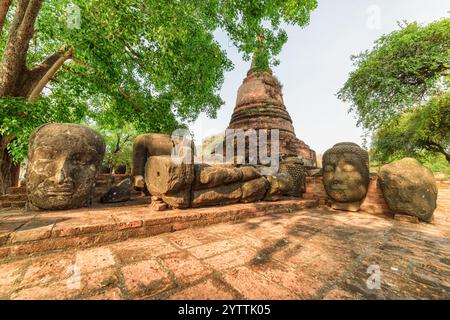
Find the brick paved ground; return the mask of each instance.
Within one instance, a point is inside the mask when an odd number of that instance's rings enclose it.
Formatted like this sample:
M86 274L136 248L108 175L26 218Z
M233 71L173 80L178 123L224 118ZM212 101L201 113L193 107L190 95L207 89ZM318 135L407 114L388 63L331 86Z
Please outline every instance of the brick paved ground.
M321 208L254 218L235 223L226 223L200 228L188 229L146 238L128 240L82 250L73 249L32 257L9 259L0 261L0 298L5 299L351 299L389 299L404 298L423 299L450 298L450 219L445 213L437 211L434 224L414 224L363 213L341 212ZM369 265L379 265L381 272L381 290L369 290L366 285ZM72 274L80 271L80 283Z

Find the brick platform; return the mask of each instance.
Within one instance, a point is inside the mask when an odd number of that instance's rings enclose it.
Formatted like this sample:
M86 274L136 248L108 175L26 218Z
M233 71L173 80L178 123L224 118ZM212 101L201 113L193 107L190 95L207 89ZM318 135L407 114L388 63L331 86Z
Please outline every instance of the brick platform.
M233 223L223 223L138 239L130 239L86 249L74 248L37 256L23 256L0 260L0 299L448 299L450 295L450 219L442 212L437 212L434 223L412 224L362 212L335 211L322 207L252 218ZM380 288L367 288L368 270L370 266L380 268ZM79 271L79 277L73 276L75 269Z
M290 212L318 206L317 200L288 200L276 202L263 202L184 210L152 211L147 204L151 201L146 197L142 197L130 202L107 206L103 205L96 208L61 211L32 213L14 212L5 212L0 215L0 258L32 254L75 247L80 248L93 246L136 237L150 236L198 226L203 226L226 221L237 221L242 219L283 212Z

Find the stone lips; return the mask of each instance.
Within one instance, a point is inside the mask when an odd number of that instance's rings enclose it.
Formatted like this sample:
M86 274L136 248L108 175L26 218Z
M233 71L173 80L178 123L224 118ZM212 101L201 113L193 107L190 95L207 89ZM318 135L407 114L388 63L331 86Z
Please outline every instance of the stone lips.
M296 137L291 117L285 107L282 95L281 85L271 72L256 72L251 69L238 90L236 104L228 129L239 129L246 130L253 129L257 131L260 129L268 130L269 135L271 129L278 129L280 141L280 155L285 156L299 156L304 159L306 166L316 166L316 153L307 145ZM270 139L268 139L268 153L270 156Z

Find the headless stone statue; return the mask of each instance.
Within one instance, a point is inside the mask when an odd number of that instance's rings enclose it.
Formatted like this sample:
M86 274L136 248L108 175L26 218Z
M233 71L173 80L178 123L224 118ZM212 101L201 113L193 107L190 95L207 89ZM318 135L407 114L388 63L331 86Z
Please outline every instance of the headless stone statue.
M173 208L183 208L230 204L240 202L253 202L261 200L278 200L292 192L293 183L291 175L283 174L267 177L262 176L253 166L242 166L238 167L230 164L216 164L194 163L194 151L195 147L190 139L176 138L161 134L145 134L137 137L133 146L133 167L132 174L134 178L134 189L146 188L152 196L152 200L161 201Z
M330 149L325 152L323 156L323 181L325 189L328 195L332 200L332 208L351 211L358 211L360 206L366 195L369 182L368 153L356 144L349 142L337 143Z
M144 134L137 136L133 143L133 160L132 169L133 185L134 189L142 191L145 189L145 183L144 179L145 175L145 166L149 157L151 156L170 155L173 147L173 143L170 136L165 134L158 134L155 133L151 134Z
M75 124L60 124L54 123L43 125L34 131L29 139L28 165L26 174L28 199L32 209L44 209L49 210L79 208L90 204L96 177L105 153L105 144L103 138L96 132L90 128Z
M193 157L194 153L193 142L186 140L184 136L176 137L172 137L166 134L154 133L144 134L137 136L133 143L133 163L132 167L133 187L135 190L144 191L146 190L145 185L145 177L146 165L149 158L153 156L170 156L168 155ZM191 150L186 150L188 148Z

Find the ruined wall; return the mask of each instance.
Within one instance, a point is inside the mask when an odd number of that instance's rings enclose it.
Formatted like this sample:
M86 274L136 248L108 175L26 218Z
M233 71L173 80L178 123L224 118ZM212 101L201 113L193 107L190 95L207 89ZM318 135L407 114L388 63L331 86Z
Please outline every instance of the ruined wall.
M0 196L0 210L17 209L24 209L27 201L26 188L24 184L18 187L12 187L8 188L6 194ZM114 185L131 176L127 174L99 174L97 177L95 190L94 191L94 198L99 197L105 193Z

